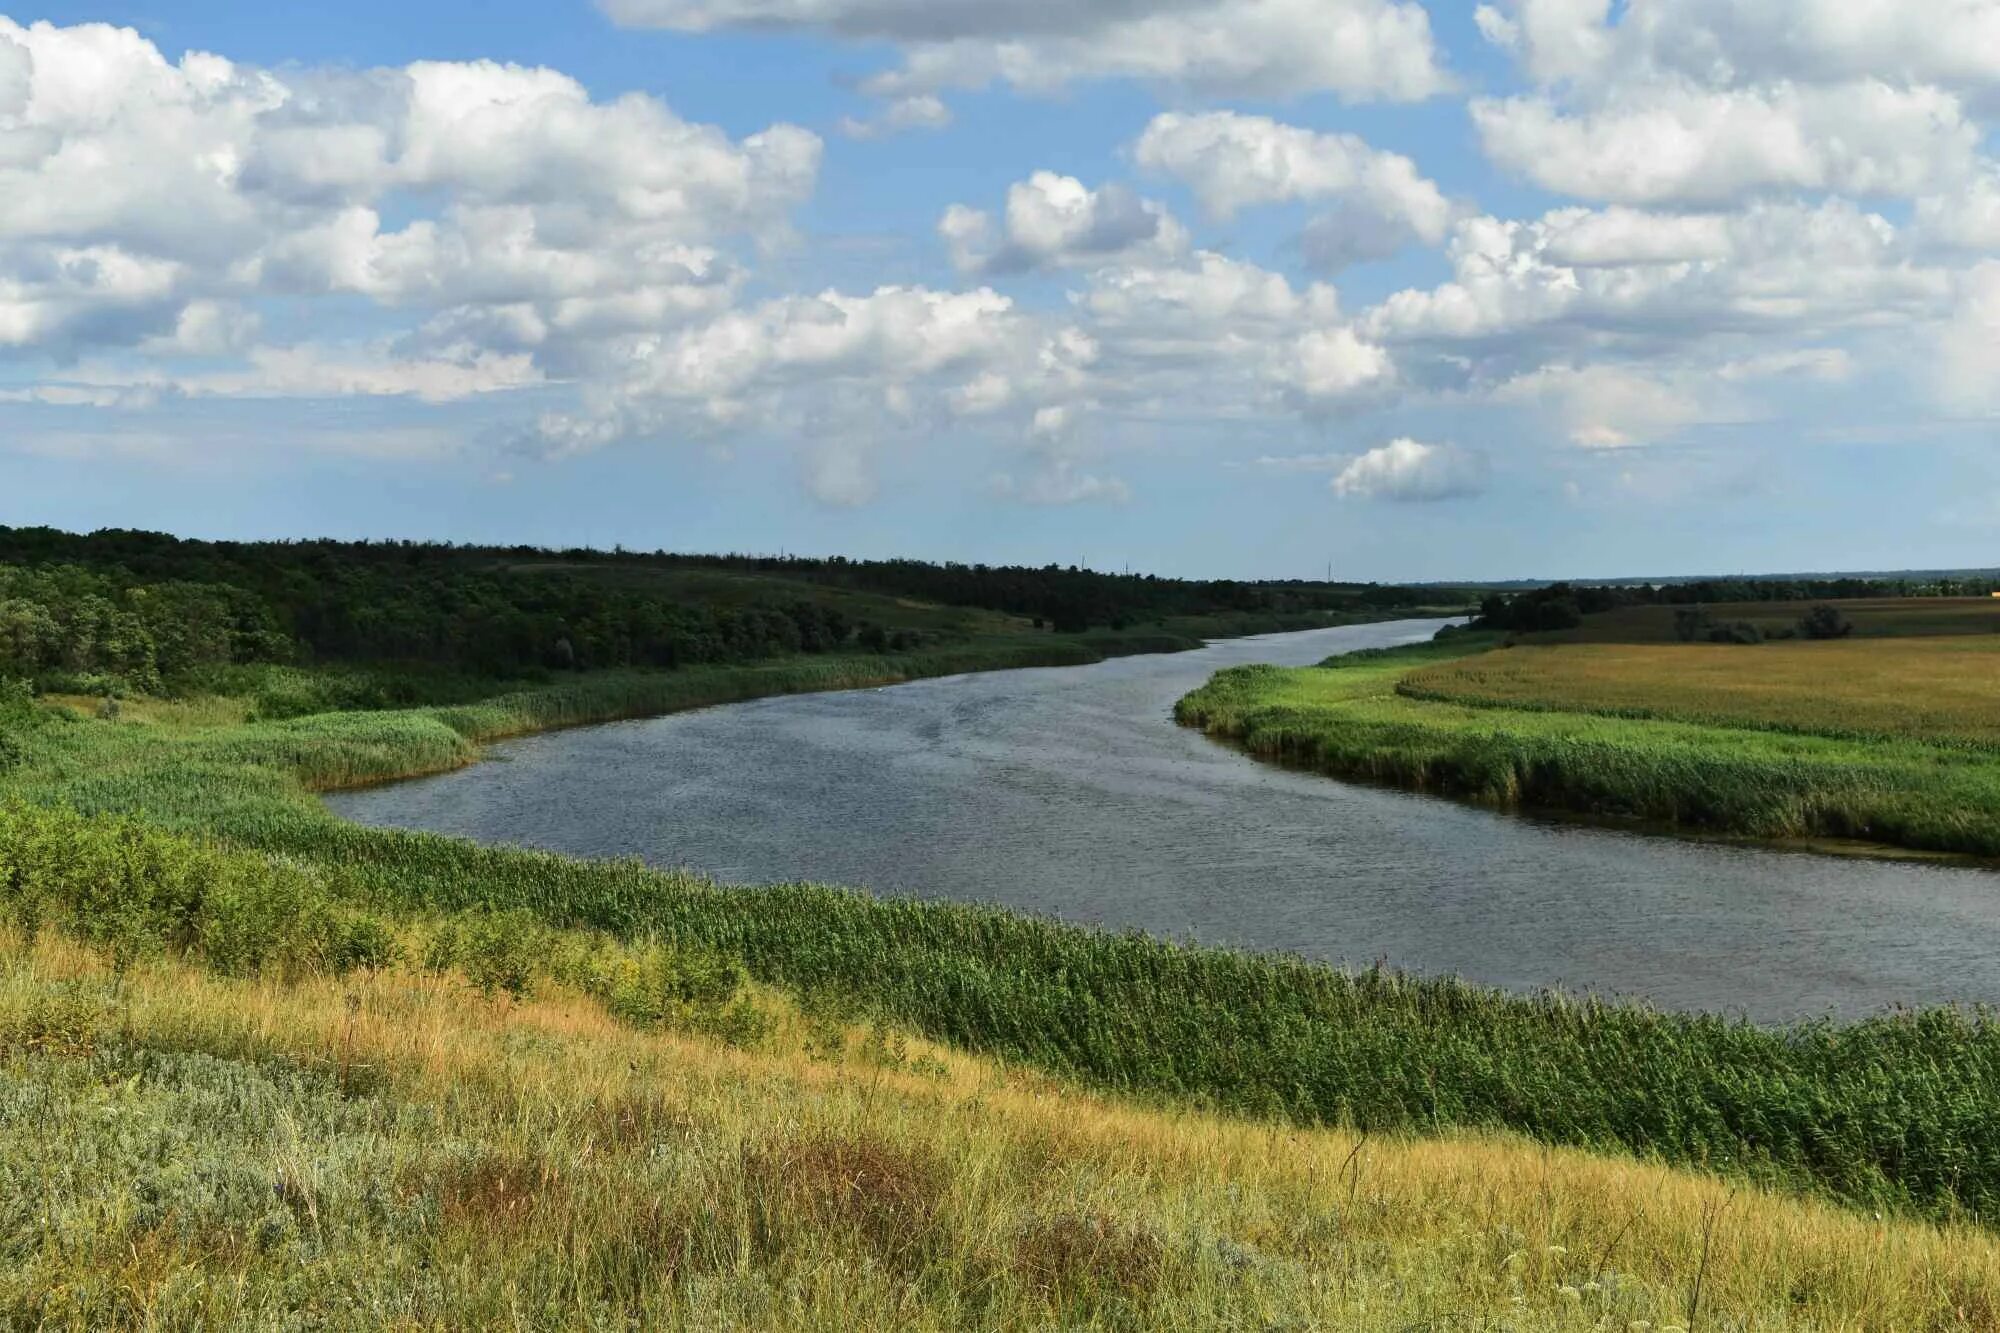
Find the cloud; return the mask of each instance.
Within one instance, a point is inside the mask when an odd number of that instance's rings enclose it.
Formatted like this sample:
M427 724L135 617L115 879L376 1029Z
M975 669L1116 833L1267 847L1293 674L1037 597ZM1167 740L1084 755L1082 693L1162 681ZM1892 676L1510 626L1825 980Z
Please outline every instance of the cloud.
M1085 503L1128 503L1131 498L1130 486L1117 477L1081 471L1074 461L1065 457L1054 457L1021 478L1009 473L995 474L988 488L995 497L1035 506L1064 506Z
M1491 465L1483 453L1447 444L1429 444L1401 437L1352 459L1329 484L1335 495L1405 502L1434 502L1479 495L1487 489Z
M1950 298L1950 274L1913 257L1894 225L1843 200L1818 204L1760 204L1732 213L1688 214L1563 209L1526 223L1481 216L1458 224L1449 249L1454 278L1436 287L1395 292L1362 317L1363 335L1392 345L1410 340L1479 345L1531 359L1590 345L1623 344L1655 352L1725 334L1824 336L1838 329L1935 318Z
M382 306L446 311L462 327L508 324L563 356L557 344L712 314L730 302L738 268L716 245L731 238L776 239L816 181L821 143L811 132L783 124L741 139L681 119L655 98L634 94L602 102L561 72L487 62L421 62L397 69L256 69L196 51L172 63L138 33L104 25L20 25L0 18L0 344L72 357L107 347L212 356L242 350L255 318L242 304L263 297L359 296Z
M1003 219L998 228L988 213L955 204L944 213L938 228L960 270L998 274L1040 269L1099 265L1117 258L1171 260L1188 249L1187 232L1159 205L1115 184L1092 191L1075 178L1038 170L1029 179L1010 186Z
M1583 365L1550 365L1516 377L1495 389L1494 401L1539 406L1561 423L1571 444L1587 449L1617 449L1662 441L1705 415L1696 389L1689 384L1664 381L1640 370L1611 364Z
M1868 80L1824 88L1783 84L1768 88L1713 90L1682 86L1632 89L1607 105L1571 113L1547 96L1474 100L1469 108L1484 151L1495 163L1549 190L1584 199L1646 204L1708 204L1774 191L1832 191L1860 195L1907 195L1964 176L1974 163L1980 132L1951 93L1929 87L1903 88Z
M1951 410L1983 415L2000 413L2000 259L1981 262L1961 279L1956 306L1936 335L1936 385L1940 401Z
M1085 288L1072 296L1073 309L1096 349L1089 387L1098 398L1164 417L1208 416L1237 419L1261 413L1297 411L1315 415L1378 398L1395 382L1394 364L1386 349L1362 336L1342 313L1333 287L1319 282L1298 290L1283 275L1214 252L1198 251L1179 265L1110 267L1093 272Z
M1394 375L1394 367L1385 349L1362 339L1351 328L1343 326L1329 329L1313 329L1298 337L1276 374L1295 398L1310 409L1353 399L1386 387Z
M1132 149L1134 160L1144 169L1187 183L1212 217L1225 220L1246 207L1295 201L1328 202L1336 208L1310 223L1304 238L1306 253L1319 267L1333 269L1352 261L1385 257L1412 242L1441 243L1455 211L1435 184L1422 176L1410 158L1374 149L1356 135L1314 132L1263 117L1225 111L1194 115L1166 112L1153 118Z
M1611 23L1609 0L1514 0L1503 6L1480 4L1475 19L1488 39L1518 54L1530 76L1545 85L1566 81L1590 85L1616 80L1674 75L1713 84L1783 79L1827 83L1866 77L1976 89L2000 83L2000 12L1987 0L1926 0L1920 11L1896 0L1658 0L1622 6L1620 21Z
M1415 101L1444 90L1448 81L1438 62L1425 9L1407 0L1093 0L1057 5L1037 0L599 0L603 9L618 23L699 33L726 29L820 33L858 42L890 42L902 52L902 66L871 78L863 87L886 96L908 96L1003 82L1025 91L1050 91L1080 80L1113 77L1141 78L1221 95L1289 96L1328 91L1353 100Z
M1730 382L1757 381L1778 378L1800 378L1824 384L1842 383L1851 378L1855 370L1854 358L1843 348L1821 347L1796 349L1760 354L1726 363L1716 370L1717 377Z
M2000 253L2000 164L1987 162L1975 178L1952 190L1919 198L1915 205L1914 235L1924 244L1949 250Z
M843 117L839 123L840 132L847 137L864 140L883 138L914 130L935 131L950 127L954 116L941 99L931 94L914 94L892 100L874 115L865 118Z
M540 447L555 455L585 451L620 440L665 432L759 425L808 439L878 433L884 426L885 393L893 395L903 418L950 412L994 377L1006 388L1034 379L1042 331L990 287L956 293L916 287L885 286L860 296L829 289L815 296L779 297L632 348L615 376L595 384L584 411L544 415L535 432Z
M1309 453L1281 456L1265 455L1253 460L1250 466L1256 470L1269 473L1286 474L1344 471L1354 460L1352 455L1340 453Z

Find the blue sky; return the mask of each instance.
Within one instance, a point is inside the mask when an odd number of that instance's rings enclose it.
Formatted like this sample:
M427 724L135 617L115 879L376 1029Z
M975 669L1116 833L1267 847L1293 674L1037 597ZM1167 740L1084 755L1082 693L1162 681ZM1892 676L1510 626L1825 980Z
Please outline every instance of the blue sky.
M949 0L633 0L339 5L52 4L0 22L0 523L155 527L200 536L354 535L1083 563L1187 574L1450 579L2000 564L2000 179L1990 127L2000 103L2000 0L1778 0L1753 8L1718 0L1505 0L1475 8L1385 0L1084 0L1062 7Z

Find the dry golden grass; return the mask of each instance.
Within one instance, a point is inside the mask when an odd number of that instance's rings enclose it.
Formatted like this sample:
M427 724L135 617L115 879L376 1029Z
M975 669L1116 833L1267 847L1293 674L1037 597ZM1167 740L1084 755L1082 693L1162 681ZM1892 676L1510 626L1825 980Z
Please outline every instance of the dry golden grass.
M1772 642L1759 645L1579 643L1517 646L1421 669L1404 678L1406 694L1455 702L1549 709L1779 729L1804 733L2000 745L2000 635Z
M164 964L133 971L88 1034L51 1042L50 996L106 995L103 964L69 945L0 940L0 1155L18 1199L6 1207L0 1319L67 1327L390 1326L793 1328L1044 1327L1378 1329L2000 1329L2000 1238L1975 1229L1877 1219L1650 1165L1493 1137L1369 1140L1119 1104L915 1041L925 1073L852 1032L844 1056L816 1056L804 1021L767 996L782 1022L772 1045L754 1054L620 1026L585 998L553 993L522 1003L486 1001L454 982L396 972L345 982L233 981ZM282 1201L275 1221L239 1228L205 1198L246 1172ZM120 1143L149 1142L143 1187L103 1171ZM206 1132L172 1100L214 1088L227 1114Z

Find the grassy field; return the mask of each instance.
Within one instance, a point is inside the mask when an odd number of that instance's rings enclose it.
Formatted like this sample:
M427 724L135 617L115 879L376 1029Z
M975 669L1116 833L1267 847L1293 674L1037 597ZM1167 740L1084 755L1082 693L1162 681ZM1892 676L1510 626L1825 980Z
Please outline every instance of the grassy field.
M1517 647L1413 671L1400 680L1406 697L1515 709L1538 709L1639 718L1660 718L1815 735L1960 743L1989 750L2000 742L2000 634L1941 638L1853 638L1821 642L1791 641L1759 645L1583 643Z
M1647 1164L1543 1147L1506 1136L1364 1136L1141 1108L864 1023L835 1023L760 992L769 1032L752 1050L622 1021L591 997L552 982L521 998L486 997L461 974L390 967L344 977L232 978L161 960L113 974L100 955L57 939L0 938L0 1326L60 1329L478 1328L921 1329L1719 1329L1986 1330L2000 1317L2000 1241L1985 1230L1862 1215Z
M1929 609L1849 603L1857 638L1736 645L1616 642L1596 620L1671 617L1671 607L1609 613L1563 635L1524 636L1512 647L1493 635L1460 633L1411 651L1368 654L1305 669L1244 668L1222 673L1177 706L1181 720L1285 763L1498 805L1533 807L1762 838L1853 839L1921 851L2000 857L2000 763L1991 752L2000 732L2000 696L1991 691L2000 640L1972 632L1919 638L1888 631ZM1985 603L1959 602L1956 625L1981 624Z

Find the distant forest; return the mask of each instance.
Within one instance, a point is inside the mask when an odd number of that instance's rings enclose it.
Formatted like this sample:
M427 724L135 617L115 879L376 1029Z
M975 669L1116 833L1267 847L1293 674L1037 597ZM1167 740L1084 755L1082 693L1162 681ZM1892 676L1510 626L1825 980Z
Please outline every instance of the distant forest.
M844 649L884 652L921 647L940 633L858 615L855 593L1005 613L1052 632L1118 629L1180 617L1267 617L1437 604L1440 590L1301 582L1188 581L1064 568L649 553L392 542L205 542L128 529L74 535L49 528L0 528L0 674L81 691L117 685L149 690L187 670L253 664L406 663L488 675L599 667L672 667ZM749 595L720 598L703 574L738 575Z
M1473 628L1530 632L1568 629L1579 625L1583 616L1639 605L1697 606L1779 602L1823 602L1867 598L1986 596L1999 586L1992 577L1939 575L1919 578L1846 576L1786 579L1709 579L1653 585L1610 585L1558 583L1520 593L1490 595L1483 599Z

